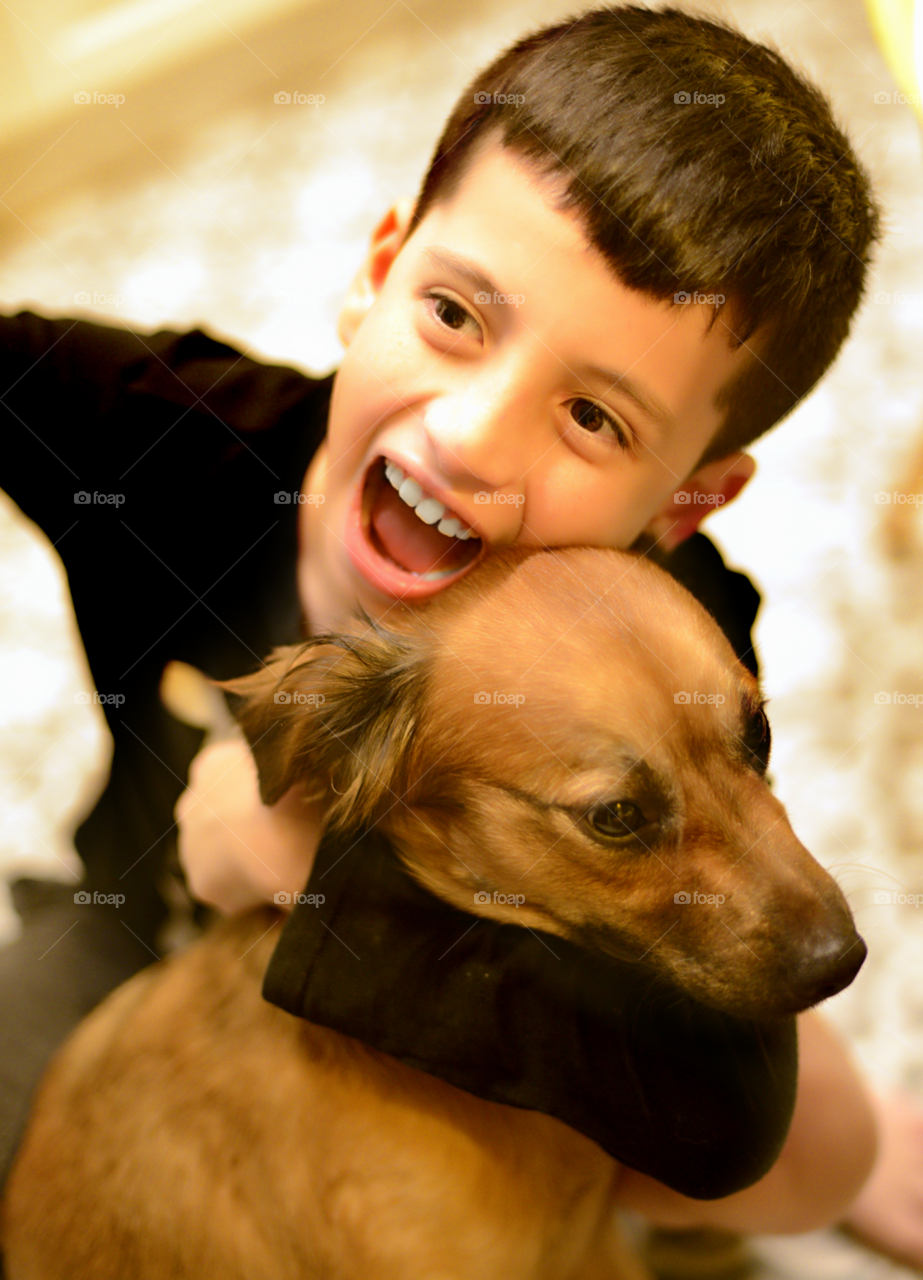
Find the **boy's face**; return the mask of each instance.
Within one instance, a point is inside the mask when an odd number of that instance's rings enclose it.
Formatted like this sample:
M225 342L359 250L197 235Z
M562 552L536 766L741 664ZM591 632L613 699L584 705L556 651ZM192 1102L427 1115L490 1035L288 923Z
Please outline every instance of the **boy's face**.
M740 453L689 474L722 422L714 397L749 355L729 350L721 320L705 335L710 306L661 304L623 286L585 237L578 215L553 208L554 187L497 144L486 145L450 200L433 208L408 239L409 201L394 207L374 232L370 252L343 309L340 332L348 348L335 380L327 436L308 473L304 489L323 500L302 506L299 578L302 599L314 630L335 626L360 602L374 617L447 588L493 548L513 544L541 546L584 544L626 549L647 529L668 547L682 540L710 510L733 497L753 472L752 459ZM474 531L466 540L451 535L458 529Z

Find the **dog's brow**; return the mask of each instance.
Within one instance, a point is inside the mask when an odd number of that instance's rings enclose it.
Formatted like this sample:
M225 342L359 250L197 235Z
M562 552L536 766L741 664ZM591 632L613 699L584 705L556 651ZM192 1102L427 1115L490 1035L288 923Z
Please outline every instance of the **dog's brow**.
M657 771L631 749L622 749L595 762L592 768L592 784L575 772L570 780L573 797L549 798L515 785L496 781L492 784L496 789L541 811L558 810L570 813L581 811L590 803L611 801L619 796L619 789L630 786L635 790L639 786L652 793L665 794L665 790Z

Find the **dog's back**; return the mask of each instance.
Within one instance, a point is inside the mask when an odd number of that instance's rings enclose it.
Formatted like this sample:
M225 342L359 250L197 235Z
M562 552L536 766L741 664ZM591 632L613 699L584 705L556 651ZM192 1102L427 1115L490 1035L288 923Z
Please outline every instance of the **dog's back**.
M9 1185L4 1209L7 1280L161 1280L166 1277L232 1280L404 1280L411 1275L431 1280L554 1280L641 1275L618 1243L611 1205L620 1167L593 1143L550 1117L482 1101L345 1037L290 1016L261 999L261 978L278 936L281 915L268 907L223 921L193 948L140 974L108 998L81 1026L46 1076Z

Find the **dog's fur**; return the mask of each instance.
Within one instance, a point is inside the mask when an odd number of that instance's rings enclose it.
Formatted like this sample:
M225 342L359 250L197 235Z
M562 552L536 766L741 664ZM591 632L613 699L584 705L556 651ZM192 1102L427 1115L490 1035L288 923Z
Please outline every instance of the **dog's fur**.
M263 671L228 685L258 764L263 800L271 804L296 783L328 799L327 826L347 837L374 824L388 837L411 874L438 896L466 910L557 934L618 957L642 960L709 1005L754 1018L794 1014L849 983L866 953L841 892L798 841L765 781L769 733L757 686L706 612L663 572L629 554L585 549L498 552L449 592L379 624L359 619L348 633L277 653ZM260 983L279 932L280 912L267 908L223 921L190 950L141 973L107 999L58 1054L43 1084L8 1187L4 1218L8 1280L211 1280L407 1280L590 1280L641 1275L618 1241L612 1215L621 1167L591 1141L549 1116L482 1101L335 1032L293 1017L261 1000ZM676 893L724 895L720 906L683 906ZM475 900L482 890L526 897L521 907Z

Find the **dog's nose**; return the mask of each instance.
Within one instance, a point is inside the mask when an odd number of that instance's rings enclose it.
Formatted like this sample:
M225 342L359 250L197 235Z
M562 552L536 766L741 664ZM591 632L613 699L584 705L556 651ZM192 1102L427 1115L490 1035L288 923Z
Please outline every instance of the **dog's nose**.
M854 980L867 955L867 948L862 938L852 930L851 935L845 937L841 934L828 935L822 940L818 940L812 948L803 952L792 976L792 987L801 1007L806 1008L829 998L845 988Z

